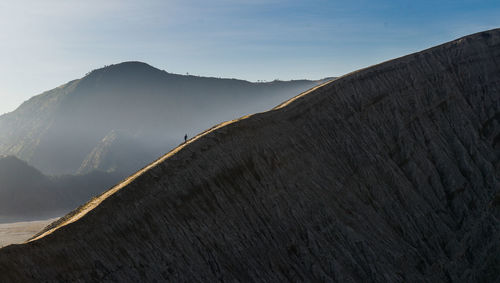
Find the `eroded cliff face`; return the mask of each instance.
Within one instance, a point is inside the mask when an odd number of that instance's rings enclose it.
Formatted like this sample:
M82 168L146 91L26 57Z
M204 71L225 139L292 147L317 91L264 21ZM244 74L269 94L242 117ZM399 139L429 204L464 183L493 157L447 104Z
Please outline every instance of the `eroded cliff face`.
M33 242L0 250L0 278L4 281L258 281L357 281L396 282L454 281L467 282L495 281L500 279L500 200L499 189L500 125L500 30L492 30L463 38L440 46L349 74L266 113L257 114L209 131L166 156L113 191L68 218L70 224L60 223L58 229Z

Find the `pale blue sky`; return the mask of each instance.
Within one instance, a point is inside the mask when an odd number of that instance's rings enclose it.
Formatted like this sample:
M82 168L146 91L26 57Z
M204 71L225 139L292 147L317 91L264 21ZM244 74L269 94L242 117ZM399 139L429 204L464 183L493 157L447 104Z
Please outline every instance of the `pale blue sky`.
M404 1L373 1L361 0L339 1L311 0L307 1L257 0L183 0L143 1L129 0L42 0L0 0L0 113L14 110L21 102L32 96L82 76L90 70L114 63L133 60L142 61L169 72L221 77L231 77L249 80L297 79L302 78L317 79L328 76L338 76L377 63L436 45L470 33L500 27L500 1Z

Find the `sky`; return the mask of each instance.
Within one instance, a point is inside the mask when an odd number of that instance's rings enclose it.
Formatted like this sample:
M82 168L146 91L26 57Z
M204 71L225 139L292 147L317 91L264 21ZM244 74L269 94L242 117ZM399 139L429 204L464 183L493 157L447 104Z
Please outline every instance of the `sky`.
M206 76L236 78L253 81L262 80L317 79L345 74L352 71L440 44L468 34L500 27L500 1L456 0L451 1L361 0L338 1L334 0L266 0L63 0L0 0L0 113L12 111L24 101L31 97L83 76L91 70L125 61L142 61L168 72Z

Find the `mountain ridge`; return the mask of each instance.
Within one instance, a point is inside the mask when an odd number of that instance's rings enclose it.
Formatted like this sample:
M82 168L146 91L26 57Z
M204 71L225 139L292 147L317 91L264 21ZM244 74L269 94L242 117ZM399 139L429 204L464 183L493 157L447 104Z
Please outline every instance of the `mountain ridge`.
M492 29L485 31L476 33L456 39L452 41L435 46L426 49L369 66L349 73L325 82L299 94L283 102L267 111L246 115L233 120L226 121L216 125L198 134L194 137L189 139L186 143L181 144L156 160L130 176L106 192L89 202L93 208L97 207L105 199L129 184L138 177L159 164L165 161L179 151L189 144L210 133L221 128L246 119L256 115L263 114L284 108L293 103L298 99L300 99L306 95L310 94L321 88L326 86L337 80L341 80L356 75L361 75L367 71L372 71L376 68L398 61L407 60L426 52L431 52L437 49L442 48L451 44L457 44L476 36L480 36L489 38L488 34L492 32L500 32L500 29ZM60 223L60 226L56 227L49 231L45 231L33 239L32 240L38 239L53 232L59 228L75 221L86 215L76 210L70 214L78 215L76 219L68 219L69 223ZM146 63L135 61L127 61L120 64L130 64L141 63L150 67L152 67ZM87 204L84 204L85 212L89 211ZM380 101L380 97L377 97L376 103ZM99 199L98 204L97 205L95 199Z
M324 81L334 79L334 77L326 77L318 80L308 79L275 80L271 81L258 81L256 82L243 79L234 78L230 78L211 76L189 75L185 75L178 73L173 73L160 69L149 64L145 62L139 61L123 61L123 62L107 65L103 67L92 70L87 73L82 77L78 79L74 79L60 85L54 89L48 90L33 96L22 102L18 107L11 111L1 114L0 113L0 117L10 114L31 100L37 100L41 96L46 95L50 93L54 90L68 87L73 86L77 83L91 75L95 75L99 73L106 72L115 69L119 69L123 66L131 67L140 66L146 70L152 71L156 73L161 73L170 75L178 77L189 77L201 79L217 79L229 81L235 81L244 82L250 84L267 84L289 82L303 82Z
M342 77L305 95L300 95L273 110L221 125L159 161L114 192L79 219L27 244L0 249L0 275L9 280L160 281L347 281L400 282L451 281L484 282L498 280L499 268L500 209L495 201L500 191L498 171L500 154L496 140L500 133L498 119L500 111L500 33L498 29L473 35Z

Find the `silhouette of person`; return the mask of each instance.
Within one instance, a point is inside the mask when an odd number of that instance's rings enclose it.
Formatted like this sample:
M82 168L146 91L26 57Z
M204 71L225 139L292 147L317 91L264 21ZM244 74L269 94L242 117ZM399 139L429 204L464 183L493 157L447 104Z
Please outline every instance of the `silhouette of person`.
M185 134L184 139L186 143L187 140L187 134Z

